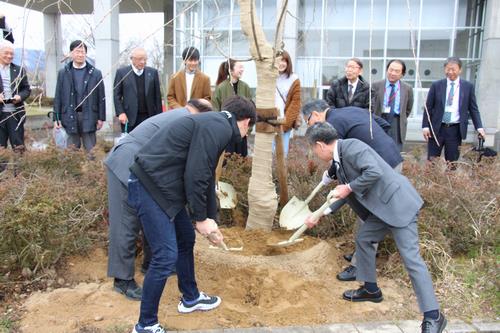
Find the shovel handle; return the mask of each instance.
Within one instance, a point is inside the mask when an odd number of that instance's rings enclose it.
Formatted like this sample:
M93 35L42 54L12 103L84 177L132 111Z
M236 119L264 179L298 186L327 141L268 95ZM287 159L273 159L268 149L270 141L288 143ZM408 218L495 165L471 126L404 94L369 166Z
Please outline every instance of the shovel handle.
M323 183L321 181L314 189L311 193L306 199L304 202L306 206L322 188L323 187Z
M313 212L312 217L314 220L319 219L322 215L323 217L323 213L334 201L338 200L335 198L331 200L326 200L325 202L320 208ZM289 242L293 242L294 241L302 235L307 229L307 226L308 225L304 224L289 238ZM319 188L320 184L322 187L322 183L321 182L318 186Z

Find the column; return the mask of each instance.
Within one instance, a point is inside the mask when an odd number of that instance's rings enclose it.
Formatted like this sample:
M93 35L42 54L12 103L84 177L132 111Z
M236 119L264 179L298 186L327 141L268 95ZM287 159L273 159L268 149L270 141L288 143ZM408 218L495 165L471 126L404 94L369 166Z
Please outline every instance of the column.
M45 93L47 97L54 97L55 93L57 77L57 72L64 64L60 62L64 58L62 47L61 18L59 14L49 14L43 13L44 25L45 55Z
M487 134L486 146L494 146L496 150L500 150L500 100L498 97L498 88L500 85L500 62L498 62L498 55L500 52L500 1L487 1L487 7L485 11L485 21L481 62L476 89L478 100L478 104L481 115L483 126Z
M94 8L94 19L95 25L94 29L95 48L96 46L95 55L96 66L102 73L105 87L106 101L106 123L101 131L106 136L113 134L113 123L115 116L113 101L113 86L114 76L118 65L119 55L119 13L118 0L93 0Z
M174 36L174 22L172 20L174 16L174 0L168 0L164 2L164 24L168 22L172 21L172 22L164 27L164 67L163 76L164 77L160 78L163 89L164 103L166 106L166 96L168 88L168 81L171 75L175 72L174 65L174 47L175 43Z
M289 13L285 14L285 23L283 37L283 41L285 46L285 50L289 53L292 60L293 67L296 65L296 53L298 33L298 29L297 24L298 20L294 18L298 16L298 0L289 0L287 8ZM280 12L279 12L282 4L282 0L277 0L277 21L279 18Z

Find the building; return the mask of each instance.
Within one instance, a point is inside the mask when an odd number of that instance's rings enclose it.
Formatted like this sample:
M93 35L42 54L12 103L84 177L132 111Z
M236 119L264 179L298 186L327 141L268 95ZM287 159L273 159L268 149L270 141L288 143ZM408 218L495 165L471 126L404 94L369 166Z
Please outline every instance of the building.
M426 95L432 81L443 78L443 60L449 56L459 56L464 62L462 77L476 83L476 90L484 127L488 135L487 144L500 148L500 101L495 88L500 85L500 66L495 58L500 49L500 1L488 0L381 0L370 0L289 0L284 37L285 47L292 56L295 71L301 79L304 99L323 96L331 80L342 76L345 61L352 57L359 57L365 64L363 76L372 81L384 78L387 61L393 58L403 59L407 65L407 74L404 79L414 87L416 99L409 123L408 140L422 140L420 127ZM181 64L180 54L185 46L194 45L200 49L202 56L201 68L215 81L218 66L226 55L244 60L249 58L248 41L240 29L238 0L150 0L143 6L132 0L99 0L75 2L71 9L58 7L55 0L41 0L32 4L32 9L45 11L45 34L57 36L59 30L58 13L94 13L96 28L96 48L107 52L96 52L96 64L104 71L112 68L118 57L118 14L128 12L164 12L164 22L174 21L164 27L164 40L175 47L165 47L165 73L173 73ZM255 8L260 18L267 37L272 42L281 0L255 0ZM57 39L47 39L47 78L55 77L55 71L60 65L54 58L62 52ZM252 62L247 62L244 78L253 88L257 85L255 69ZM107 96L111 95L112 74L106 80ZM12 4L24 5L24 0L9 0ZM111 120L112 106L109 99L108 112Z

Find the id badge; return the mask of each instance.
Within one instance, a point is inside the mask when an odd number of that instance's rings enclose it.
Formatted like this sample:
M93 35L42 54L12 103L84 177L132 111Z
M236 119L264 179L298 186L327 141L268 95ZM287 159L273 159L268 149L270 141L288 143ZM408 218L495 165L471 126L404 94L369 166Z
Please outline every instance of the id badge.
M383 112L385 114L389 114L391 110L391 107L389 106L385 106Z

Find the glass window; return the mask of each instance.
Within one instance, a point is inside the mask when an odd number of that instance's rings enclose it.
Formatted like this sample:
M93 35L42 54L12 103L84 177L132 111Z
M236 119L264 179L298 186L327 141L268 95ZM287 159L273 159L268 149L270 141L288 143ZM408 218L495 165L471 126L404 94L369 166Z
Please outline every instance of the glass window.
M325 28L335 28L337 27L348 28L353 26L354 10L354 1L350 0L326 0L325 17ZM319 13L319 18L321 18L321 13L321 7L316 7L316 9ZM321 19L320 20L321 25Z
M330 86L331 82L344 76L344 70L346 59L336 59L332 60L328 59L323 59L323 66L322 80L321 84L325 86Z
M276 1L262 0L263 4L262 5L262 14L261 21L263 28L272 29L274 30L277 22L276 17L277 16ZM257 1L258 5L256 7L257 11L260 6L260 1Z
M319 57L321 48L321 35L320 31L316 30L310 30L306 32L302 31L298 31L297 48L297 56L314 56Z
M298 57L296 61L296 66L294 66L294 70L299 77L301 81L301 87L318 87L321 83L317 81L320 76L321 70L321 60L319 59L302 58Z
M409 0L410 5L408 9L407 1L395 0L390 0L389 8L389 12L388 27L391 28L405 29L409 29L410 25L414 28L418 26L419 22L420 4L420 0ZM426 1L424 6L433 6L433 2ZM432 15L437 16L433 13Z
M324 38L325 42L323 45L323 55L326 57L351 57L352 53L352 36L353 32L349 29L350 30L324 30ZM315 50L315 55L319 55L320 49L319 47ZM320 34L320 32L317 33Z
M218 70L221 63L225 60L224 57L209 57L205 56L204 58L203 56L203 61L200 68L204 73L210 77L210 82L212 86L215 86L218 74Z
M298 14L299 16L298 25L305 30L313 28L321 28L322 12L322 0L299 0Z
M230 0L215 0L211 1L204 1L203 14L203 20L204 28L228 28L230 20Z
M237 57L246 56L250 56L250 52L248 39L247 38L241 30L234 30L232 33L232 39L233 37L231 55Z
M221 56L229 54L229 32L226 30L217 30L213 31L206 31L204 42L205 42L204 47L204 56Z
M422 118L424 114L424 108L428 93L429 89L414 89L415 103L412 112L411 117L413 118L422 119Z
M357 0L356 19L356 27L369 28L371 24L373 28L385 28L386 22L386 0L373 0L373 17L371 17L372 6L371 5L371 0Z
M356 30L355 40L354 57L369 57L370 35L370 31L366 30ZM383 55L385 32L384 30L373 30L371 40L372 51L371 56L374 57L382 57Z
M372 59L371 61L371 65L369 59L361 59L363 62L363 69L362 76L366 82L373 82L378 81L384 78L384 73L385 71L383 59ZM370 78L370 74L371 72L371 76Z
M464 58L468 58L469 43L471 43L471 47L474 39L473 33L474 33L472 29L459 29L457 30L456 31L454 49L453 55L459 57Z
M438 30L432 29L434 30L422 30L421 34L420 57L435 58L445 58L449 56L450 48L450 42L451 30L449 29Z
M455 0L449 0L429 1L424 1L421 26L424 27L452 27L455 13Z
M422 88L429 88L434 81L441 79L445 77L443 68L444 60L421 60L419 64L419 76L421 80L422 84Z
M301 100L305 102L309 101L313 99L317 99L318 97L318 89L316 88L302 88L301 86Z
M417 49L418 45L416 39L419 34L415 30L412 36L411 31L407 30L388 30L387 49L387 57L392 58L413 57L412 43L411 38L414 38L413 46L415 47L415 56L417 53Z

